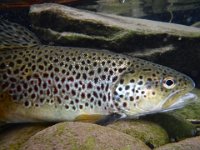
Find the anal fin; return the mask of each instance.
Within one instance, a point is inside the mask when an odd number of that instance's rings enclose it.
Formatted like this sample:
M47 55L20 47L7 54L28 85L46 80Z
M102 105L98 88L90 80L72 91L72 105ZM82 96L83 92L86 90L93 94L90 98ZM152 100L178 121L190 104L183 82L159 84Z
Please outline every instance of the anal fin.
M3 49L20 48L30 47L41 44L40 43L40 42L36 36L31 32L27 29L18 24L10 22L6 20L1 20L0 18L0 50Z
M86 115L81 115L77 117L76 117L74 121L78 121L85 122L95 123L100 120L106 117L107 116L97 114L95 115L90 115L84 114Z

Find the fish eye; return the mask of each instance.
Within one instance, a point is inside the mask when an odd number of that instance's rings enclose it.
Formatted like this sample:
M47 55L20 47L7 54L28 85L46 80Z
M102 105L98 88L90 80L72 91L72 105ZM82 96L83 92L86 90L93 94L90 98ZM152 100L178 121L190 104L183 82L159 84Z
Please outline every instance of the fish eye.
M168 89L170 89L174 88L176 84L174 78L172 77L168 77L164 79L163 82L163 86Z

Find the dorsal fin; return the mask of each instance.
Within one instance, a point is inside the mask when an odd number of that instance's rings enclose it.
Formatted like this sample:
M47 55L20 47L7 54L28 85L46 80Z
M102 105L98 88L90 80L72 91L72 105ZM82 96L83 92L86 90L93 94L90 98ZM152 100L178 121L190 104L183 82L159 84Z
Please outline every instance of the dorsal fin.
M0 18L0 49L4 49L19 48L31 47L36 45L40 44L39 40L38 39L34 34L24 27L21 26L21 25L14 23L12 23L6 20L1 20Z

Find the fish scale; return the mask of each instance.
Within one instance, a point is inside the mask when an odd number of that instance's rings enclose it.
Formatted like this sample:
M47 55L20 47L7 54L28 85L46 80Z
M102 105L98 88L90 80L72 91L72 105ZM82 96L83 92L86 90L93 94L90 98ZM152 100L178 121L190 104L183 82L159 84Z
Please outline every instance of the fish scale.
M54 122L67 120L82 121L91 121L93 122L101 120L110 120L105 116L118 117L117 119L124 117L132 117L155 112L160 112L173 109L170 107L191 90L194 86L193 81L187 76L172 69L133 57L104 50L98 50L83 48L63 47L42 45L33 34L23 27L17 24L8 22L0 21L0 36L1 41L0 44L0 120L7 122L27 122L50 121ZM11 36L13 32L15 36Z
M66 112L75 112L79 115L79 110L87 114L92 113L104 115L107 115L111 112L116 111L112 99L112 90L113 84L117 82L119 78L127 69L128 63L131 64L127 58L117 54L111 53L106 56L104 51L93 51L86 49L77 50L73 48L58 47L54 51L54 47L48 46L36 47L38 46L27 49L19 50L2 51L1 59L2 65L1 71L3 71L0 77L4 88L0 90L4 92L9 89L9 93L13 98L13 100L20 103L26 108L33 107L41 107L46 104L56 107L64 107Z

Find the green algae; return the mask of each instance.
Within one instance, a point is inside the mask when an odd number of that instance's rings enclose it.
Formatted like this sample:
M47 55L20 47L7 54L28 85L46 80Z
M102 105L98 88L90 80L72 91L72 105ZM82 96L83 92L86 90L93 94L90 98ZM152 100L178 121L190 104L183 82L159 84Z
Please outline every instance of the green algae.
M136 120L132 121L120 121L110 125L108 126L116 130L120 131L140 140L149 145L149 144L153 146L154 147L158 147L165 144L169 143L169 138L167 133L163 128L156 124L152 122L148 121L139 120Z
M177 115L167 114L168 113L164 113L160 114L150 115L144 117L145 120L148 120L160 125L167 133L170 139L173 139L177 141L180 140L184 139L188 137L193 137L195 135L196 131L196 130L195 126L183 118Z

